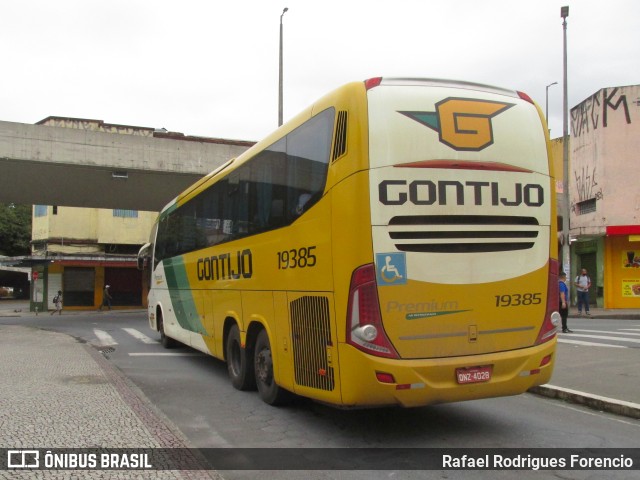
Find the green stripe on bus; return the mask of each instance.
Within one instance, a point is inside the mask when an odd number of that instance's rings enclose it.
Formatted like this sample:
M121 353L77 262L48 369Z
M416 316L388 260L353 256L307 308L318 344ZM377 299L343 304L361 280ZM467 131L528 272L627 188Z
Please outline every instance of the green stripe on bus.
M171 301L174 313L180 326L185 329L202 334L207 334L200 320L200 316L193 297L192 292L189 288L189 283L184 262L182 257L176 257L164 261L165 274L170 292Z

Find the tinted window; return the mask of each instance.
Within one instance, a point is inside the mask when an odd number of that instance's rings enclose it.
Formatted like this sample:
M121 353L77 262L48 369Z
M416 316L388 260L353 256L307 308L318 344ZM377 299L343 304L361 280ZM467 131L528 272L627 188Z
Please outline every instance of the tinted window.
M234 171L182 206L161 219L158 228L156 255L158 260L182 254L235 239L289 225L321 198L326 181L334 121L334 109L330 108L317 115Z

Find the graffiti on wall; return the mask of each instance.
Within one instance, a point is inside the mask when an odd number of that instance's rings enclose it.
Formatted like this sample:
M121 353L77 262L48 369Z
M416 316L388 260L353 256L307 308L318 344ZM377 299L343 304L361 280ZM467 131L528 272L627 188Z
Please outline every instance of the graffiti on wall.
M594 212L596 207L595 202L603 199L603 190L598 184L596 177L597 167L585 167L578 170L574 170L575 190L578 196L577 201L572 201L570 207L572 214L581 215L587 213Z
M631 124L631 120L627 97L619 88L608 89L604 88L582 102L571 110L571 128L573 137L578 137L600 127L606 128L611 120L612 115L623 115L627 124Z
M601 186L599 189L596 177L597 167L582 167L579 171L574 169L575 185L579 202L594 198L599 201L603 196Z

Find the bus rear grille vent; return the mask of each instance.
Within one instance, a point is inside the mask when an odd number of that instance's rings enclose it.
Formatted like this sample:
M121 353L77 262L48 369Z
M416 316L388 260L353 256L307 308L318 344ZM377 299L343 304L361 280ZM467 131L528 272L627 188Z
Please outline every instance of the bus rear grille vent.
M441 253L473 253L511 251L531 249L535 244L535 239L539 236L540 225L536 218L517 216L449 215L423 215L419 216L395 216L389 222L389 235L399 251Z
M334 147L333 152L332 161L334 161L346 153L347 147L347 122L348 116L347 111L339 111L336 124L336 131Z
M304 296L290 303L290 310L292 334L292 342L294 358L295 380L298 385L330 391L334 389L334 374L333 367L329 366L327 355L327 347L332 345L330 325L329 303L327 297Z

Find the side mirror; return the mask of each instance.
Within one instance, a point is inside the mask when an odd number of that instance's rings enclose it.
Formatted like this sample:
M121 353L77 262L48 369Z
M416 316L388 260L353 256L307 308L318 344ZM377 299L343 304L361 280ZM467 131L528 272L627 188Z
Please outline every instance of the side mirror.
M137 260L137 266L138 270L143 271L148 266L150 257L150 253L152 245L151 243L145 243L141 248L138 253Z

